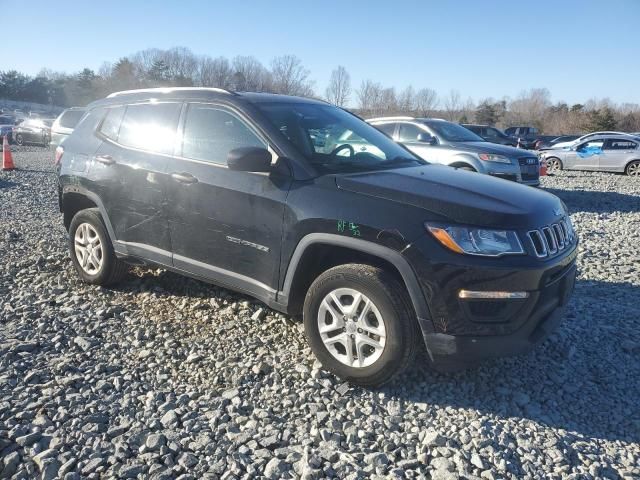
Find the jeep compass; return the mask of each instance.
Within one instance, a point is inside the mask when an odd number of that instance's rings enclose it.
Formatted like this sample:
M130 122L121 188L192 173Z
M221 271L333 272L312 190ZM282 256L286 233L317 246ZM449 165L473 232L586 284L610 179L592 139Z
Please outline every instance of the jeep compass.
M309 345L326 369L351 382L370 386L383 384L412 362L417 349L423 344L434 367L448 369L473 365L483 358L521 353L545 338L559 324L574 284L577 238L564 204L551 194L513 182L428 163L351 113L319 101L271 94L234 93L218 89L170 88L118 92L89 105L79 125L56 151L59 176L59 203L69 235L70 256L80 278L92 284L109 285L122 279L131 263L159 267L247 294L284 313L302 317Z

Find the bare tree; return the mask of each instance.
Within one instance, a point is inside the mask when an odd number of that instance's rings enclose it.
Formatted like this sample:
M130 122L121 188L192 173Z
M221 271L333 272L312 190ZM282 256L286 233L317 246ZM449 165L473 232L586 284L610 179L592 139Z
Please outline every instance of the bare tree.
M550 93L547 88L536 88L521 92L518 98L509 103L509 113L507 118L510 123L519 123L532 124L542 128L545 114L551 106Z
M416 94L416 98L415 102L416 110L421 117L428 117L435 110L438 105L438 95L435 90L428 88L421 88Z
M334 70L332 71L329 83L325 93L327 101L333 104L341 107L345 107L347 103L351 93L350 76L345 67L339 66Z
M445 112L445 116L447 120L451 121L455 121L457 115L461 109L461 98L460 93L456 90L452 89L444 99L443 104Z
M358 108L366 114L373 113L374 108L379 104L382 88L380 84L367 79L362 82L356 93L358 100Z
M251 56L237 56L232 61L232 86L237 91L253 91L257 92L270 91L271 87L271 80L269 72L266 69L258 60Z
M416 95L413 87L410 85L399 94L397 101L397 106L398 110L402 113L408 114L412 114L416 109Z
M313 96L313 85L309 78L310 72L302 64L301 60L294 55L283 55L273 59L271 63L272 87L275 93L303 96Z
M233 73L229 61L224 57L218 57L214 59L208 56L204 56L200 58L198 68L198 85L205 87L216 87L228 89L232 87L232 75Z

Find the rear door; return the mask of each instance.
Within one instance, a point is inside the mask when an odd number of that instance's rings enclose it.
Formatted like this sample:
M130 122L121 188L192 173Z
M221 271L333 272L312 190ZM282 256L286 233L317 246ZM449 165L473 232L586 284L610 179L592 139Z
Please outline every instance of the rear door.
M638 149L638 143L625 139L607 139L604 144L602 152L599 158L599 169L613 171L624 171L626 165L633 155Z
M190 103L186 109L181 129L182 145L169 163L168 213L173 252L173 265L180 269L263 298L265 294L274 296L278 281L284 207L291 179L267 173L235 171L227 169L227 156L229 151L241 147L268 147L268 142L255 126L238 111L222 105L207 103Z
M178 122L182 106L182 102L143 103L111 108L98 130L104 141L95 154L91 173L102 188L100 196L104 203L117 240L127 253L167 265L171 264L171 245L167 220L164 209L166 200L167 176L166 171L168 156L173 153Z

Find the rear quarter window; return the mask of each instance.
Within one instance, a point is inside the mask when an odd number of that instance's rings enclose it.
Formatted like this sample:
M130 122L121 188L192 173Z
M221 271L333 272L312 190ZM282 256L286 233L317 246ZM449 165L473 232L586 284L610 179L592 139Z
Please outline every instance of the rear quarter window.
M75 128L78 123L86 111L83 110L69 110L62 113L58 123L60 127L67 128Z
M173 154L178 121L182 103L153 103L151 104L136 104L127 106L118 135L118 143L125 146L165 154Z
M118 135L125 110L125 106L117 106L119 107L110 108L107 113L100 127L100 133L106 137L114 141L118 141Z

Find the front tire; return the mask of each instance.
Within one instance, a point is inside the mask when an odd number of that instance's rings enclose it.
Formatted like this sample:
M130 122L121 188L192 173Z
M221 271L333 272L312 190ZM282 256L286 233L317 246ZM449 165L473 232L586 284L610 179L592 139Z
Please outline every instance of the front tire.
M626 174L629 176L636 177L640 177L640 160L634 160L628 164L625 170Z
M313 282L306 295L304 306L304 325L307 338L313 352L327 370L352 383L363 386L376 387L388 382L413 362L420 335L416 319L404 286L391 274L379 268L358 264L348 264L332 268L323 273Z
M119 282L126 274L128 269L127 265L116 257L113 247L101 217L97 209L93 208L79 211L73 218L70 225L68 244L73 265L82 280L91 284L104 286Z
M555 173L562 170L563 166L561 160L555 157L551 157L546 159L547 167L547 172L550 173Z

